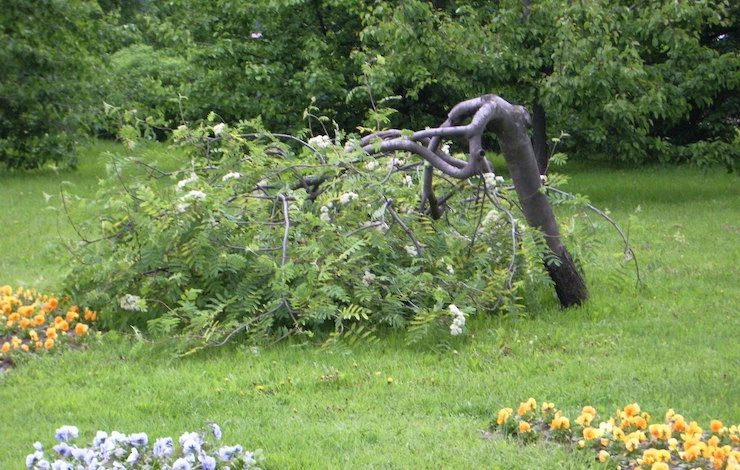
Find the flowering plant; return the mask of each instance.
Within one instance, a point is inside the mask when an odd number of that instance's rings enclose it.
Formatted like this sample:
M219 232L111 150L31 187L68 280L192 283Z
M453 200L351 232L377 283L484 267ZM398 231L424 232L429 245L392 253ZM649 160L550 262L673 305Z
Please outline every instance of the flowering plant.
M210 422L207 429L199 433L187 432L180 436L177 447L172 437L157 438L152 445L147 434L142 432L127 435L114 431L109 434L103 431L98 431L91 445L83 448L72 445L72 441L80 435L76 426L63 426L56 431L56 440L60 443L53 447L55 455L47 457L40 441L34 444L35 451L26 457L26 468L36 470L102 470L106 469L187 470L260 470L257 466L263 459L261 450L247 451L240 445L231 446L223 445L219 447L210 440L221 441L222 433L219 426Z
M534 397L521 404L516 412L511 408L502 408L488 429L529 442L541 438L545 440L571 444L578 449L592 449L600 463L609 463L610 467L625 470L715 469L740 470L740 426L734 425L728 427L718 420L711 420L708 433L694 421L687 422L685 418L672 409L667 412L663 423L651 423L652 419L648 413L641 410L638 404L629 404L607 419L600 419L594 407L585 405L574 423L551 403L544 403L539 411Z
M15 291L8 285L0 287L0 360L8 364L13 353L49 350L60 344L75 342L88 334L90 325L96 321L97 313L89 309L82 310L76 305L67 306L65 301L46 295L42 295L31 289L19 288Z

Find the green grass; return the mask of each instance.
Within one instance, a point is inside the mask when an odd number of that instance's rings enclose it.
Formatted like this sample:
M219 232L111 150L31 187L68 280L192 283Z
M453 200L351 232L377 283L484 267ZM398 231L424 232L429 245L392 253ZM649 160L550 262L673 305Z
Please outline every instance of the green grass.
M588 194L596 205L607 209L630 234L648 287L636 293L630 284L618 284L607 272L620 241L612 232L605 236L602 258L586 267L592 298L583 308L560 311L553 300L530 318L481 318L470 320L466 337L437 336L410 347L396 335L376 345L323 350L287 342L255 354L249 348L229 347L174 360L164 349L110 334L89 350L34 357L0 379L3 409L0 421L0 469L21 468L36 439L51 445L55 428L67 423L77 425L88 442L97 430L146 431L152 438L200 429L209 419L222 425L226 442L265 450L267 469L347 468L598 468L590 454L544 444L522 446L506 439L483 439L480 432L503 406L515 407L530 396L555 403L575 418L582 405L591 404L603 415L634 401L658 418L670 407L707 427L710 418L740 424L740 350L738 345L740 289L738 282L740 213L737 176L688 168L660 167L631 170L582 167L571 171L570 191ZM85 192L94 186L100 163L84 159L80 174L1 175L0 200L9 201L23 191L25 201L6 206L6 217L19 222L0 228L1 284L30 284L53 290L58 270L52 253L42 249L55 234L55 213L45 211L44 192L51 195L62 179L70 179ZM93 155L105 145L98 144L87 152Z

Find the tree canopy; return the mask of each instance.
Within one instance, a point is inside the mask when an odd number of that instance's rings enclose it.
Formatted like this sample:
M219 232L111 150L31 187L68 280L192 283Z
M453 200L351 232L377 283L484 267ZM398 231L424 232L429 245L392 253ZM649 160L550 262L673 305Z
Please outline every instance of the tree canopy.
M535 0L459 1L261 0L247 3L230 0L175 0L170 2L70 1L47 1L41 9L28 0L19 0L2 6L3 73L0 77L0 158L6 165L31 167L48 159L59 161L76 131L112 133L119 123L103 117L103 104L137 112L136 119L148 119L164 129L200 119L212 110L228 123L260 116L268 129L287 132L301 128L305 109L313 103L347 130L372 122L363 110L384 104L400 111L389 118L396 127L421 128L440 122L454 102L492 92L531 109L542 151L547 153L545 124L557 134L564 130L572 137L563 143L571 157L636 162L670 162L719 163L734 169L738 155L738 24L740 8L728 0L664 0L652 2Z

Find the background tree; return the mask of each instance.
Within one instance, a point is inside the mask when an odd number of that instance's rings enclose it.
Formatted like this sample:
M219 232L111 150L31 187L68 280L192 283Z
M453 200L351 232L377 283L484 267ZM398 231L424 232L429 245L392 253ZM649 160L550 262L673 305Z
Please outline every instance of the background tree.
M72 149L78 138L87 131L97 109L102 109L101 82L96 79L104 68L102 60L109 40L109 31L98 4L93 1L50 1L43 4L28 0L3 2L0 11L0 64L0 162L10 168L35 168L48 161L74 165L75 159Z

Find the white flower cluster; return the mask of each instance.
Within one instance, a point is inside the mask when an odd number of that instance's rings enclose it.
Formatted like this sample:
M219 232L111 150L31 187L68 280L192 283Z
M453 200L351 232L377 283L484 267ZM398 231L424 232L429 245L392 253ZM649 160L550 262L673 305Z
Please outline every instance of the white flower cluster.
M418 255L418 251L416 247L412 245L405 245L404 248L410 257L417 257Z
M329 205L325 205L320 208L320 213L321 211L320 218L321 220L326 222L330 222L331 221L331 217L329 213L330 209Z
M499 219L499 213L496 209L492 209L487 213L482 222L482 225L489 225Z
M347 204L353 200L357 199L359 195L353 192L343 193L339 198L339 202L342 204Z
M363 283L367 286L374 282L376 279L376 275L368 271L365 271L363 277Z
M314 147L322 149L328 148L333 144L329 136L325 135L320 135L318 136L312 137L308 140L308 144Z
M388 161L388 169L391 170L397 167L402 167L405 163L403 160L395 158L390 158Z
M53 447L56 457L47 458L40 442L34 444L34 452L26 457L26 468L34 470L97 470L114 469L157 468L173 470L214 470L221 468L257 469L256 465L263 460L260 449L254 452L245 451L241 445L216 447L213 443L205 440L206 432L196 433L185 433L179 438L180 450L176 450L174 440L169 437L156 439L153 446L149 446L149 439L146 433L136 433L127 435L114 431L109 434L103 431L98 431L90 447L82 448L70 444L79 434L79 430L73 426L64 426L56 431L56 438L59 444ZM214 422L208 425L215 441L220 441L222 436L221 430Z
M454 267L450 264L447 264L446 266L446 270L447 270L449 274L454 275L455 273Z
M462 328L465 324L465 317L463 312L459 310L460 309L453 304L449 305L450 311L454 317L452 322L450 326L450 331L451 335L456 336L462 334Z
M199 180L198 176L194 173L192 173L189 177L182 180L177 183L177 190L180 191L186 186Z
M377 160L371 160L365 164L365 168L369 171L372 171L379 166Z
M204 192L196 190L192 190L180 198L184 201L185 200L198 200L202 201L206 199L206 195Z
M119 302L120 306L123 310L130 311L141 311L143 310L141 297L131 294L126 294L121 298Z
M449 155L450 153L450 145L446 143L440 147L440 150L444 153Z
M413 178L409 175L405 175L404 178L404 183L406 186L410 188L414 186Z
M244 176L240 173L235 171L230 171L230 172L223 176L222 179L223 182L233 179L238 179Z
M488 172L483 175L487 188L491 189L504 184L504 178L496 175L492 172Z
M213 126L213 131L215 136L219 136L223 134L227 126L225 123L220 123Z

